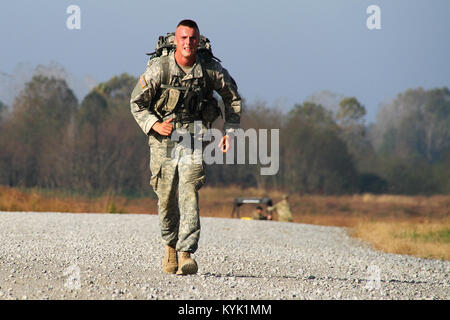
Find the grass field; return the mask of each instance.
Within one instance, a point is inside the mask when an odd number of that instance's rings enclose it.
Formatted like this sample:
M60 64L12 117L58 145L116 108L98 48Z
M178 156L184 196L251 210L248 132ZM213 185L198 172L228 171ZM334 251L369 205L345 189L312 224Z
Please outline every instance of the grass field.
M328 196L291 194L289 200L294 217L294 222L320 225L348 227L351 235L368 242L378 249L387 252L412 255L427 258L450 260L450 195L418 196L373 195L369 194L360 195ZM150 197L126 198L109 193L95 198L78 195L68 195L58 192L46 192L35 189L25 191L0 186L0 211L38 211L106 213L136 213L157 214L157 200ZM269 196L276 202L281 200L282 192L256 189L244 189L237 187L215 188L205 187L200 190L200 216L231 218L234 197L256 197ZM249 217L257 205L243 205L240 210L240 217Z

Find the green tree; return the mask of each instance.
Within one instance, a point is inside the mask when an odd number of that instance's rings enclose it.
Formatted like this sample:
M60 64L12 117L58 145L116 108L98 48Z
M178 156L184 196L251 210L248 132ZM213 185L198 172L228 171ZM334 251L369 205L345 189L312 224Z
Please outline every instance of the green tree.
M66 134L77 108L77 99L64 80L39 76L33 77L25 86L16 99L12 107L12 111L8 127L10 142L7 146L11 164L10 179L12 185L53 187L60 185L59 177L68 173L65 167L65 155L61 146L63 138Z
M108 188L112 188L117 191L130 193L143 192L147 192L151 189L148 183L150 177L149 162L148 138L137 125L130 113L129 102L131 93L138 80L125 72L119 76L115 76L106 82L98 85L98 87L103 93L106 98L111 113L106 122L105 135L102 135L104 149L107 154L107 160L104 164L106 172Z
M416 194L449 193L448 185L445 181L450 179L446 163L450 149L450 92L447 87L427 90L422 88L410 89L400 94L390 103L383 105L377 117L377 122L371 130L371 138L377 152L378 163L373 166L377 174L387 180L389 185L389 192L395 193Z
M340 109L336 116L337 119L344 125L349 125L353 123L357 123L361 122L363 118L366 114L366 110L364 106L354 97L347 97L342 100L339 105Z
M8 108L7 107L1 100L0 103L0 127L2 122L3 122L3 118L4 118Z
M129 106L130 93L138 80L126 74L114 77L106 82L98 84L85 98L82 102L79 115L77 139L78 159L77 172L80 177L79 184L83 189L100 191L109 190L117 192L127 192L132 193L148 191L148 180L149 176L148 159L149 158L146 137L136 124L130 113Z
M392 103L384 105L377 116L377 123L374 132L373 138L374 144L377 150L385 154L393 153L403 159L424 159L431 163L438 161L444 153L445 154L450 147L450 90L445 87L440 89L425 90L421 88L415 89L410 89L403 93L398 95Z
M108 156L101 152L100 143L101 135L104 134L105 122L109 114L108 105L103 93L95 87L82 101L78 115L78 123L77 146L78 152L77 161L78 165L77 176L87 185L84 187L90 187L93 189L99 189L102 182L104 157Z
M0 101L0 184L9 184L8 177L8 172L10 167L10 163L8 163L9 158L7 153L8 151L7 146L7 142L8 136L5 124L6 120L5 117L7 110L7 106Z
M282 141L284 158L283 173L286 185L293 191L298 191L310 193L316 193L335 194L353 192L358 190L358 174L351 156L344 141L339 137L340 129L334 121L331 113L321 106L307 102L302 105L295 105L288 115L286 124L283 128Z
M360 172L370 172L375 153L372 145L367 133L367 129L364 122L364 117L366 114L366 108L358 101L356 97L348 97L341 100L339 104L339 110L336 115L336 121L341 129L340 136L346 144L349 152L355 160L355 164Z
M387 181L387 192L393 194L406 194L411 195L420 194L429 195L439 193L441 192L439 182L435 179L433 179L433 165L424 160L406 161L394 155L384 155L379 158L377 171L382 178Z
M279 108L275 107L270 108L264 103L258 101L248 107L242 115L241 124L242 128L246 130L253 128L258 131L258 130L263 129L267 130L267 135L268 139L267 144L268 152L272 152L272 145L275 141L271 141L271 130L277 129L281 130L284 124L285 119L285 115ZM254 183L254 186L261 188L269 188L281 189L283 186L283 174L269 175L261 175L261 164L256 165L248 166L246 173L241 178L243 184L247 184ZM281 160L283 157L283 150L280 145L279 156ZM282 163L280 160L279 166L280 164L279 172L282 172ZM261 148L259 144L257 148Z
M131 91L132 91L138 79L126 73L120 74L122 75L112 77L111 79L106 82L101 83L97 85L96 89L104 94L106 99L108 100L108 105L112 108L117 108L122 110L123 108L122 102L126 101L129 103Z

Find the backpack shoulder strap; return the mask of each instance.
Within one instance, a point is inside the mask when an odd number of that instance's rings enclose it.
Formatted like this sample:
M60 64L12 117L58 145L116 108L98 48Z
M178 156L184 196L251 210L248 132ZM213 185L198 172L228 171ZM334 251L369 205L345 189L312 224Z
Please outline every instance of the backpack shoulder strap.
M169 77L169 63L168 56L161 56L161 63L162 69L161 84L164 85L168 85Z
M204 79L206 88L209 92L210 91L214 90L213 77L213 72L210 67L209 69L207 62L206 64L202 64L203 74Z

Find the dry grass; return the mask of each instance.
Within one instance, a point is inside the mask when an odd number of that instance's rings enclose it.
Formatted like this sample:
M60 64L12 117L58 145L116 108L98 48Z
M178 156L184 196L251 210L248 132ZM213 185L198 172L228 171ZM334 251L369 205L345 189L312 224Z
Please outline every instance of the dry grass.
M450 260L450 223L449 219L445 219L439 222L437 221L431 222L427 221L423 222L401 221L377 221L361 222L356 225L352 230L353 235L372 244L376 248L386 252L412 255L420 257L446 260Z
M55 212L90 213L125 213L129 212L138 213L157 213L156 206L156 200L147 198L136 199L132 201L124 197L117 196L111 193L108 193L100 197L94 198L90 198L86 196L73 196L61 195L57 193L51 194L47 194L38 190L24 191L15 188L11 188L0 186L0 211L16 211Z
M294 222L321 225L349 227L352 235L370 243L376 248L387 252L414 255L426 258L450 260L450 223L449 219L450 205L450 195L418 196L372 195L368 194L360 195L332 196L306 195L291 194L289 200L294 217ZM80 196L67 196L59 194L46 194L37 190L25 191L0 186L0 211L40 211L105 213L138 213L157 214L157 200L149 198L128 199L110 193L94 199ZM263 190L254 188L244 189L237 186L222 188L203 187L200 191L200 212L202 216L231 218L234 197L270 197L276 202L280 200L284 192ZM240 210L240 217L250 217L256 205L243 205Z

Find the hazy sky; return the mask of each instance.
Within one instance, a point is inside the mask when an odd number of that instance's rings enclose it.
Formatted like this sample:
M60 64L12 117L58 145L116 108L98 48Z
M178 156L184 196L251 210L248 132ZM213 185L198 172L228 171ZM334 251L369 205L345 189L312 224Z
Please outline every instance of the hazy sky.
M153 51L157 37L173 30L182 18L192 18L198 22L201 32L211 40L213 50L238 83L240 94L250 102L262 100L271 105L277 104L286 110L315 93L326 90L347 96L356 96L368 111L367 120L373 121L380 103L388 101L408 88L450 86L450 0L342 0L214 1L128 1L46 0L34 1L17 0L0 2L0 38L1 44L0 79L4 85L8 77L14 77L20 63L34 67L54 61L64 67L79 82L74 85L79 98L87 89L81 84L87 76L99 83L125 71L137 78L144 70L148 58L144 53ZM66 11L68 6L74 4L81 8L81 30L69 30L65 22L70 15ZM369 30L366 23L368 16L366 10L369 5L378 5L381 10L381 29ZM3 96L8 94L3 85L0 100L7 100Z

